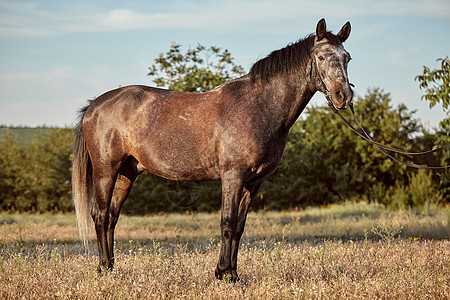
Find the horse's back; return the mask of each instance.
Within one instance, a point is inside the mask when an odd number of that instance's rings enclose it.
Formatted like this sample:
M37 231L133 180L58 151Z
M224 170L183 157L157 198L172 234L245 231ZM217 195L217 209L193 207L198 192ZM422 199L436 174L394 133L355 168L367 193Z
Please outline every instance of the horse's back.
M94 100L85 115L83 122L83 130L88 131L87 143L98 144L97 149L109 149L110 156L106 157L99 153L106 160L121 160L130 155L136 158L145 169L156 174L167 178L181 180L197 180L218 179L215 155L215 125L219 117L217 106L212 93L185 93L143 86L129 86L105 93Z
M273 129L264 125L271 118L260 113L268 111L265 105L258 104L248 91L248 79L242 79L227 83L211 91L203 93L185 93L143 86L130 86L107 92L96 99L86 112L83 129L90 132L87 142L94 145L103 164L113 161L122 161L131 155L141 164L142 168L165 178L190 181L219 179L223 171L232 168L260 170L261 164L270 156L270 163L264 162L264 168L272 169L277 163L284 147L274 145ZM247 94L242 92L247 89Z

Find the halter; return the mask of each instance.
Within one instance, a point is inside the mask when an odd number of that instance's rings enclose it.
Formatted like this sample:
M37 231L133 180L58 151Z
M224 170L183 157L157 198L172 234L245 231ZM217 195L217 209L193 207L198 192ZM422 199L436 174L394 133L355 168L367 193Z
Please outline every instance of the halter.
M386 151L391 151L397 153L408 155L422 155L429 154L446 149L450 149L450 144L445 145L441 147L432 150L421 152L409 152L389 146L376 142L369 136L361 125L357 118L356 118L352 102L348 103L350 108L354 119L361 129L363 133L361 133L357 130L342 116L338 110L334 105L331 100L328 89L325 83L322 79L319 72L317 70L317 66L316 59L312 56L310 69L307 74L311 79L314 72L315 78L319 80L322 86L325 91L325 96L328 102L329 107L342 119L344 123L363 139L373 144L374 145L387 156L395 161L405 165L409 167L420 169L435 170L444 169L450 168L450 165L444 166L428 166L405 162L396 158ZM322 42L313 46L310 52L312 54L313 51L319 47L328 44L328 42ZM349 83L350 86L354 87L353 83Z
M313 56L311 59L311 64L310 69L307 74L311 79L312 77L312 73L314 73L315 78L320 82L322 86L325 91L326 98L331 109L335 112L337 112L337 110L331 100L329 96L329 91L325 83L321 77L320 72L316 71L317 69L317 65L316 60ZM314 50L321 46L328 44L330 43L326 42L322 42L314 45L310 51L310 55L311 54L315 51ZM355 86L353 84L349 83L351 86Z
M316 48L317 48L323 45L328 44L330 43L327 42L322 42L315 44L310 51L311 54Z

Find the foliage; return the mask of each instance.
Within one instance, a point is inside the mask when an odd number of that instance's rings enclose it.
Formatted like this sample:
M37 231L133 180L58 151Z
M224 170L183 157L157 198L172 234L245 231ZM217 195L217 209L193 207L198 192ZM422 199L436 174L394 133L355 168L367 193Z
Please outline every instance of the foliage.
M403 209L411 207L422 207L426 204L432 202L440 203L436 186L432 179L431 173L424 170L418 170L417 172L413 173L408 176L408 185L398 184L390 188L385 197L385 201L389 206L390 208L399 209Z
M190 48L182 54L181 45L177 44L172 44L168 52L164 54L160 54L159 58L155 59L155 64L150 67L149 76L157 76L153 80L158 87L164 87L173 90L188 92L204 92L210 90L227 81L245 74L243 68L233 62L234 60L228 50L212 46L208 48L199 44L198 46L192 49Z
M420 82L420 88L424 89L425 93L421 98L430 101L430 107L434 107L436 104L441 103L443 107L444 111L449 112L450 104L450 60L447 55L445 58L439 58L436 60L441 62L441 69L432 70L428 67L424 66L423 75L418 75L415 79Z
M429 102L430 107L433 107L439 103L441 104L448 117L441 121L439 125L439 133L435 143L436 146L441 146L450 144L450 60L447 56L436 60L441 62L441 68L439 69L432 70L428 67L424 66L423 74L414 78L420 82L419 87L424 90L425 94L421 97ZM448 202L450 202L450 171L448 170L440 173L439 191ZM446 149L441 163L444 165L450 165L450 150Z
M0 202L1 208L11 211L30 211L34 212L55 211L71 211L70 190L70 169L71 163L70 158L73 142L72 129L62 129L54 128L48 133L38 136L28 143L21 142L14 135L10 134L3 137L0 142Z
M381 222L375 227L371 229L371 232L375 234L380 237L383 241L389 244L391 244L391 243L396 236L400 234L403 228L402 227L392 223Z

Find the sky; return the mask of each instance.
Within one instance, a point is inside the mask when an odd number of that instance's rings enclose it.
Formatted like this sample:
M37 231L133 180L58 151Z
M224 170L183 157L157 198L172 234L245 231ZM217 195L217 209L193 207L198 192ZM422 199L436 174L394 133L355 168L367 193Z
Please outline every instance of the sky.
M450 54L450 0L371 0L325 0L232 0L224 1L188 0L89 1L85 0L69 1L40 1L0 0L0 125L17 126L75 126L79 108L86 105L88 99L92 99L111 89L132 84L155 85L148 75L148 69L160 53L165 53L172 43L180 43L184 49L201 44L205 46L218 46L228 50L238 64L248 71L253 63L269 54L314 32L318 21L322 18L326 19L328 29L336 34L347 21L351 21L352 31L344 46L352 57L348 70L350 80L355 86L355 94L364 98L369 88L379 87L391 95L393 107L403 103L411 110L418 110L414 115L431 131L445 116L441 106L430 110L428 102L420 99L423 94L415 77L423 72L423 65L435 69L441 66L436 60ZM312 100L312 105L326 105L326 99L318 92Z

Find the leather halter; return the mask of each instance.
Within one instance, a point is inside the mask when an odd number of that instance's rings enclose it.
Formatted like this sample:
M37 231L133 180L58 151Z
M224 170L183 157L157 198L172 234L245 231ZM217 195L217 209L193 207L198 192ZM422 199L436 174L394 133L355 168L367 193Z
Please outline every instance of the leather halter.
M327 42L321 42L316 44L311 48L310 53L311 53L317 48L323 45L330 44Z
M311 64L310 69L307 74L311 79L314 72L314 75L320 82L322 86L325 91L325 94L328 101L330 102L329 95L328 96L329 91L326 85L322 79L320 75L320 72L316 71L318 70L316 61L314 57L312 57L311 60ZM320 42L322 43L318 43L313 46L310 51L310 54L312 54L315 49L319 47L330 43L326 42Z
M422 155L429 154L440 151L450 148L450 144L445 145L441 147L435 149L422 152L409 152L389 146L376 142L369 136L356 118L352 102L348 103L351 110L353 117L361 129L363 133L361 133L352 126L340 113L331 100L329 95L329 91L321 77L319 72L317 70L317 64L315 58L311 58L311 64L310 69L307 74L311 79L313 74L320 82L325 91L325 96L328 102L329 107L342 119L344 123L363 139L373 144L374 145L387 156L395 161L405 165L411 167L419 169L436 170L440 170L450 168L450 165L444 166L428 166L405 162L396 158L385 150L401 154L410 155ZM313 46L310 52L311 53L317 48L323 45L328 44L328 42L322 42ZM349 85L354 86L351 82Z

